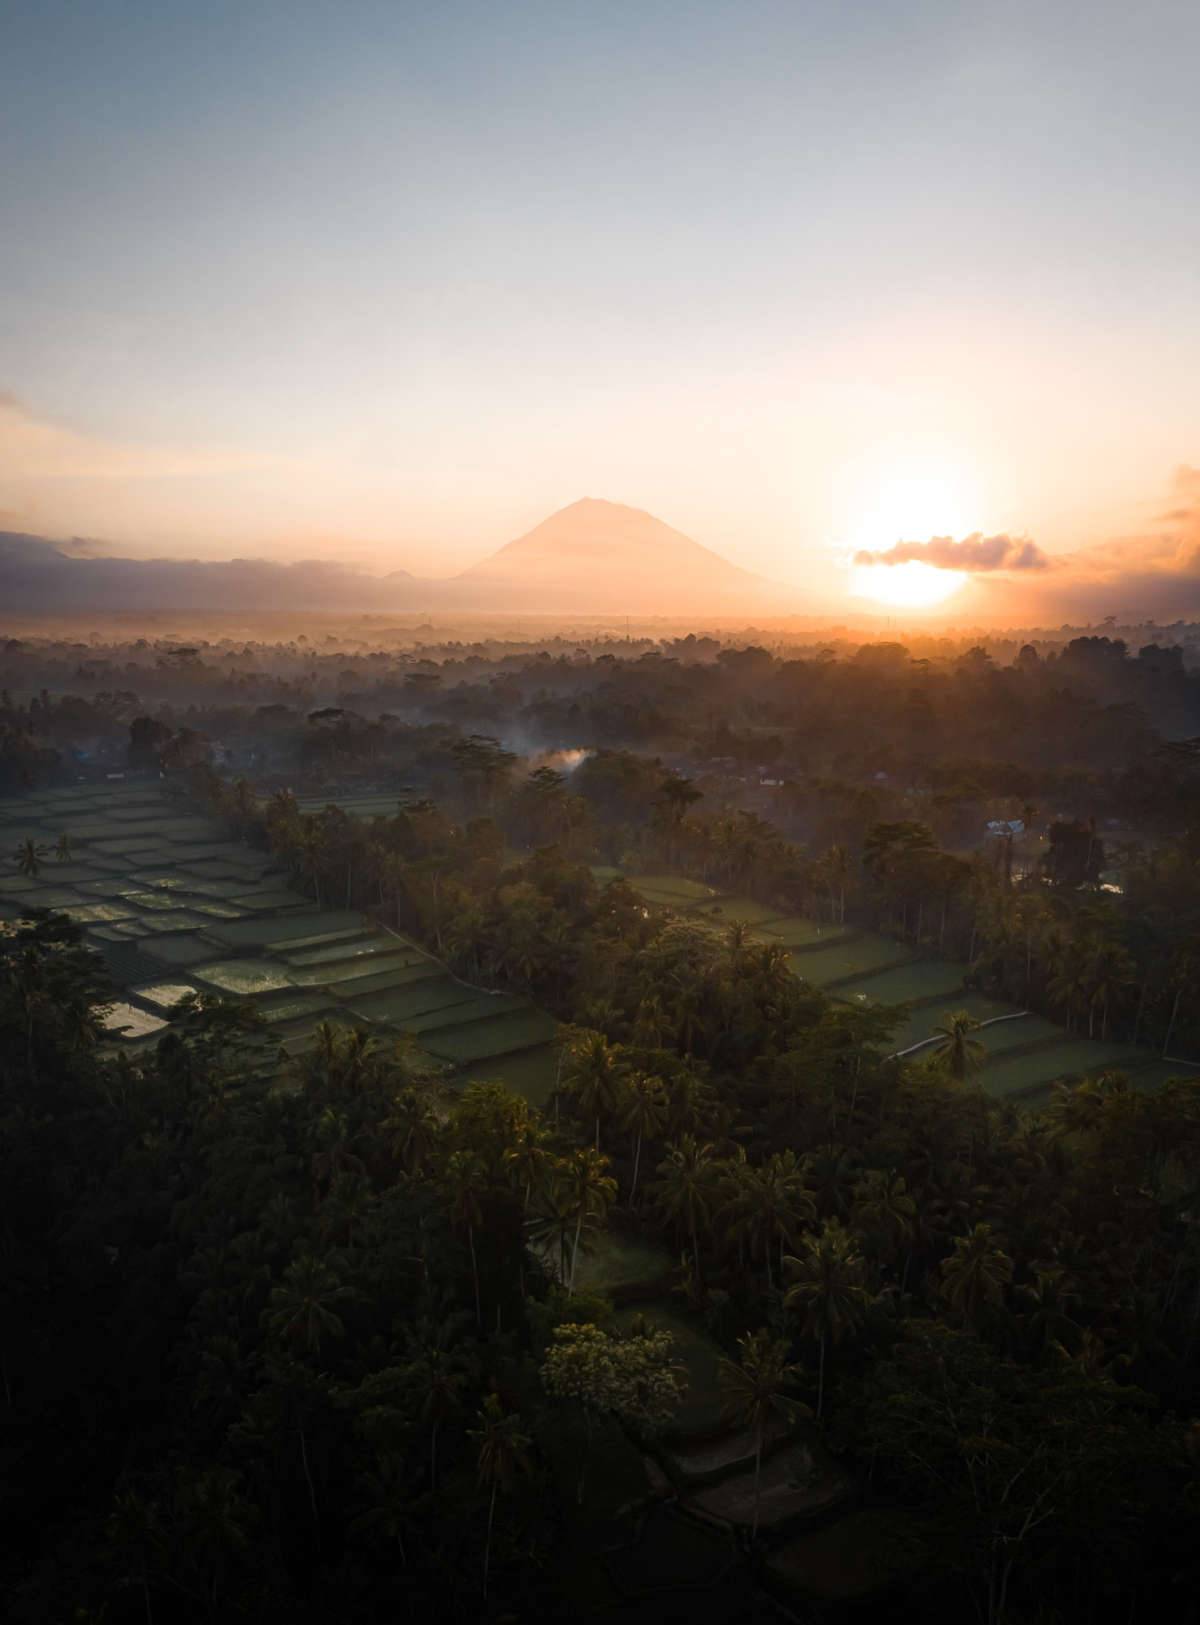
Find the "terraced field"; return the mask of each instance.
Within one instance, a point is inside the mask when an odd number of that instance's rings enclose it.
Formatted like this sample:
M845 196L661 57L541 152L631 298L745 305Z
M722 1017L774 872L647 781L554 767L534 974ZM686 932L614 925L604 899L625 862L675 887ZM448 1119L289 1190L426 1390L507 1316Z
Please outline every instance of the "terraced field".
M923 1044L953 1013L965 1009L985 1026L974 1034L987 1053L979 1078L986 1093L1036 1102L1047 1100L1053 1083L1116 1068L1128 1072L1137 1087L1156 1087L1168 1078L1199 1070L1161 1060L1148 1050L1081 1038L1046 1018L963 988L963 965L921 956L910 946L852 926L830 925L805 917L779 914L766 904L671 875L627 876L655 906L669 907L720 927L740 920L750 926L754 938L786 947L793 972L843 1003L899 1007L893 1038L897 1051ZM597 868L594 872L602 884L620 871Z
M109 1017L115 1044L132 1053L156 1042L171 1004L193 991L210 990L253 1001L286 1052L303 1050L321 1020L418 1034L421 1052L455 1080L501 1080L540 1105L550 1094L554 1079L553 1020L523 999L484 992L459 981L422 949L353 911L321 911L289 886L280 861L228 837L214 821L180 814L153 783L122 782L43 792L0 802L0 928L30 906L62 910L83 927L88 944L103 954L124 997ZM29 838L47 849L37 876L22 875L13 854ZM346 809L366 816L395 810L395 796L352 799ZM53 853L63 834L72 842L70 858L60 862Z

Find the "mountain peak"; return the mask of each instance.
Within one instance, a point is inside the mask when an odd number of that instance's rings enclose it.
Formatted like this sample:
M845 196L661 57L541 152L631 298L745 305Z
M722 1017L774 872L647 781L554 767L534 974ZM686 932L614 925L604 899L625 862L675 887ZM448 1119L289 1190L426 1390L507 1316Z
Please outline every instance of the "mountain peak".
M655 613L703 605L713 613L752 600L764 606L788 591L743 569L644 510L600 498L584 497L557 511L532 529L457 576L459 587L487 594L492 603L525 600L530 607L552 604L555 610L610 610L653 604Z

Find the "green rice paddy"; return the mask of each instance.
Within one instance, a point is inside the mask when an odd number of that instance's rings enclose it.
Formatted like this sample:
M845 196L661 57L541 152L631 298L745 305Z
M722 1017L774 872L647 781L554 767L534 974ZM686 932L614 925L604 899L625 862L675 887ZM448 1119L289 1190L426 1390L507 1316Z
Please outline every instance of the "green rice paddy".
M1153 1087L1173 1076L1195 1076L1198 1069L1158 1060L1147 1051L1078 1037L1049 1019L961 987L964 966L922 957L910 946L849 926L835 926L798 916L777 914L771 905L748 899L710 895L710 889L669 874L630 878L650 901L714 924L738 919L749 925L754 938L787 946L794 974L827 991L834 999L856 1006L909 1007L909 1013L896 1022L892 1043L901 1051L928 1038L955 1013L964 1010L980 1023L996 1022L973 1033L986 1054L978 1079L987 1093L997 1096L1014 1095L1032 1104L1045 1102L1056 1079L1081 1077L1112 1069L1127 1070L1135 1087ZM620 871L592 869L610 879Z
M817 986L827 988L916 958L915 951L900 943L864 932L825 948L793 950L791 957L792 968L796 975Z
M757 927L780 918L777 908L751 899L734 896L721 896L694 907L691 912L716 925L739 923Z
M699 882L678 876L663 874L630 877L630 883L640 891L655 892L677 899L680 906L711 900L717 896L716 889ZM603 870L607 878L618 878L619 870Z
M28 906L67 910L85 930L87 943L103 955L116 984L128 992L110 1017L110 1026L130 1028L111 1042L132 1054L154 1045L164 1011L194 988L252 1000L289 1054L304 1049L322 1019L353 1027L368 1020L386 1036L429 1027L423 1058L431 1066L462 1065L466 1074L492 1077L541 1102L548 1098L556 1072L550 1039L556 1024L518 997L488 995L456 980L425 951L350 910L321 910L291 886L280 860L227 837L219 823L179 812L153 783L94 783L0 802L0 919L16 920ZM22 875L9 855L29 837L49 850L38 876ZM396 811L396 796L357 797L347 808L365 817ZM61 864L52 854L63 832L73 840L71 856Z
M788 947L803 948L833 945L855 934L853 927L827 924L798 916L785 916L781 918L773 918L761 927L760 934L766 940L778 942Z
M853 988L853 997L856 1002L868 1001L874 1004L895 1005L952 996L961 987L963 966L932 960L918 959L899 967L856 981ZM792 962L799 967L804 963L801 959Z
M545 1044L532 1049L479 1060L464 1067L458 1075L458 1082L463 1086L472 1082L501 1082L539 1109L545 1109L554 1090L557 1074L556 1056L552 1044Z
M549 1015L531 1006L508 1015L472 1021L456 1028L444 1028L426 1035L424 1041L425 1048L438 1057L456 1064L464 1064L511 1051L526 1049L551 1041L557 1025Z

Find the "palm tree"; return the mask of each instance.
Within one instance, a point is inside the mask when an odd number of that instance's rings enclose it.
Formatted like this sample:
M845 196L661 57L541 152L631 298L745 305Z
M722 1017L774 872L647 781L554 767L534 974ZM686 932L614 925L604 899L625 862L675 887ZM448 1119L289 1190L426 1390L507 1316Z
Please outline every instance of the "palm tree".
M374 1471L363 1475L361 1482L371 1501L369 1508L352 1521L351 1530L371 1530L398 1547L402 1564L407 1565L406 1535L418 1527L416 1515L421 1500L413 1491L420 1472L401 1454L394 1452L382 1452Z
M580 1237L584 1222L601 1224L617 1191L617 1181L606 1173L610 1160L592 1148L585 1148L574 1152L562 1165L559 1178L570 1210L576 1218L569 1279L569 1291L573 1292L577 1268Z
M1051 1137L1056 1140L1079 1137L1087 1140L1101 1131L1109 1097L1128 1088L1128 1076L1120 1072L1107 1072L1097 1076L1086 1078L1076 1084L1063 1080L1053 1086L1051 1103L1046 1109L1046 1119L1050 1126Z
M730 923L725 932L725 938L731 970L736 973L740 968L748 946L752 943L751 929L747 921L737 920Z
M836 844L828 848L816 865L814 878L828 889L829 894L831 923L845 923L846 883L853 870L853 861L849 852L844 846Z
M161 1510L156 1502L148 1500L134 1490L115 1494L106 1530L107 1536L115 1556L136 1555L137 1567L136 1578L141 1587L147 1625L154 1625L149 1578L149 1562L151 1554L162 1540Z
M1053 962L1053 974L1048 985L1050 999L1065 1010L1069 1031L1077 1011L1086 1007L1094 1018L1094 1010L1091 1004L1092 985L1090 974L1091 945L1073 938L1060 944Z
M563 1090L573 1095L583 1116L595 1119L595 1150L599 1152L601 1115L611 1113L616 1107L626 1073L625 1067L615 1047L611 1046L601 1032L583 1029L569 1040L563 1072Z
M451 1154L445 1165L445 1181L451 1226L456 1230L461 1227L466 1230L472 1267L477 1325L482 1326L479 1274L474 1238L477 1227L482 1223L483 1217L478 1195L484 1182L484 1169L478 1158L466 1150L460 1150Z
M518 1469L529 1475L533 1469L528 1455L531 1439L521 1431L519 1415L504 1412L494 1391L487 1396L478 1414L478 1427L470 1431L470 1436L478 1442L477 1482L480 1488L491 1486L484 1560L483 1594L486 1598L490 1569L490 1550L497 1492L502 1488L507 1495L513 1491Z
M315 1197L324 1189L327 1193L338 1179L348 1173L362 1173L364 1164L353 1148L355 1141L346 1116L328 1105L322 1112L315 1127L314 1136L316 1146L309 1158Z
M858 1329L864 1319L870 1298L862 1283L864 1262L853 1235L842 1228L837 1220L826 1221L819 1236L807 1236L796 1256L786 1256L783 1262L793 1275L793 1283L784 1295L785 1308L799 1307L803 1313L802 1334L819 1343L819 1364L817 1420L823 1413L824 1375L827 1343L835 1345Z
M652 1050L660 1048L672 1025L671 1020L658 994L651 993L640 1000L634 1018L631 1034L633 1046Z
M1134 959L1120 943L1110 940L1102 940L1096 944L1088 966L1091 985L1089 1008L1089 1034L1092 1029L1093 1012L1098 1009L1101 1016L1101 1038L1106 1041L1110 1005L1136 984L1136 965Z
M1075 1342L1081 1329L1068 1311L1078 1306L1081 1301L1077 1283L1064 1266L1056 1262L1050 1263L1035 1261L1032 1266L1035 1281L1016 1288L1017 1293L1029 1306L1029 1312L1022 1318L1031 1333L1036 1352L1042 1352L1054 1346L1064 1347L1064 1339Z
M691 1236L697 1276L700 1272L699 1227L710 1225L714 1198L718 1190L719 1167L711 1144L699 1143L691 1134L685 1133L669 1147L665 1158L658 1168L659 1178L651 1188L652 1199L662 1214Z
M391 1151L408 1174L417 1174L432 1153L440 1131L440 1122L435 1111L415 1088L407 1088L396 1097L391 1111L381 1126Z
M547 1183L557 1159L549 1146L547 1134L534 1114L525 1118L516 1131L516 1137L503 1153L502 1161L515 1187L521 1192L523 1212L527 1215L533 1193Z
M792 1420L801 1411L807 1412L807 1407L799 1407L789 1400L788 1392L797 1386L801 1368L788 1362L788 1345L784 1340L773 1337L765 1328L738 1339L738 1361L722 1356L717 1363L718 1378L725 1394L725 1411L732 1421L752 1429L755 1441L755 1478L752 1538L756 1537L759 1519L761 1460L768 1416L773 1410Z
M23 874L31 878L37 878L48 851L47 846L28 837L14 852L13 856Z
M73 854L72 841L68 834L64 833L59 836L55 849L56 858L60 862L69 862Z
M620 1126L634 1137L634 1164L630 1195L631 1204L636 1194L643 1141L646 1136L653 1138L661 1134L667 1121L669 1102L661 1078L639 1073L627 1079L621 1102Z
M430 1488L436 1491L437 1443L440 1424L459 1408L459 1396L470 1380L466 1354L461 1345L461 1318L456 1316L444 1323L434 1332L428 1322L423 1322L412 1340L412 1358L407 1369L420 1396L420 1418L430 1424Z
M530 1239L536 1246L550 1250L556 1257L559 1278L565 1285L569 1279L568 1263L573 1239L589 1230L589 1221L584 1217L582 1229L577 1231L577 1216L570 1201L567 1189L560 1176L534 1196L532 1217L525 1222Z
M789 1149L774 1154L758 1167L745 1163L735 1163L728 1179L729 1197L725 1210L731 1236L749 1240L751 1257L761 1251L765 1260L768 1292L774 1290L772 1252L777 1245L782 1263L784 1245L791 1245L799 1221L815 1219L815 1204L806 1189L803 1167L793 1151Z
M933 1035L937 1040L933 1050L934 1056L944 1063L951 1077L961 1083L968 1075L981 1067L986 1056L983 1044L969 1036L981 1024L965 1010L949 1016L946 1022L934 1028Z
M327 864L328 856L326 832L319 819L312 815L304 815L298 821L292 844L293 861L302 876L311 882L318 908L322 907L321 878Z
M895 1259L903 1249L910 1245L914 1235L916 1204L908 1191L906 1180L895 1172L876 1169L866 1173L855 1192L855 1216L864 1233L874 1241L873 1252L885 1259Z
M850 1213L859 1171L859 1166L855 1153L846 1147L832 1143L818 1151L807 1153L801 1161L807 1187L812 1194L819 1214L823 1217L844 1218Z
M349 1298L351 1289L339 1284L332 1268L325 1261L310 1254L302 1254L286 1268L282 1284L271 1290L268 1301L268 1325L284 1337L298 1342L315 1354L325 1336L340 1338L345 1334L343 1322L332 1306Z
M954 1255L942 1261L943 1292L952 1310L964 1323L975 1326L985 1306L1000 1306L1003 1302L1005 1289L1012 1279L1013 1261L993 1242L989 1223L977 1223L967 1236L954 1238Z

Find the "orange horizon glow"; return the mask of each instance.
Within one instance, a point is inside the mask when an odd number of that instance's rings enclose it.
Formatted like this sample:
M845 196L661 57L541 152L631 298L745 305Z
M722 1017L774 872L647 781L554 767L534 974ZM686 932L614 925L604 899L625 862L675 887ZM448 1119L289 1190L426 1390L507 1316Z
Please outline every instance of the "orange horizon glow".
M911 560L900 565L855 565L852 569L850 591L852 595L899 607L912 608L931 607L949 598L963 586L966 576L956 571L940 570L918 561Z

